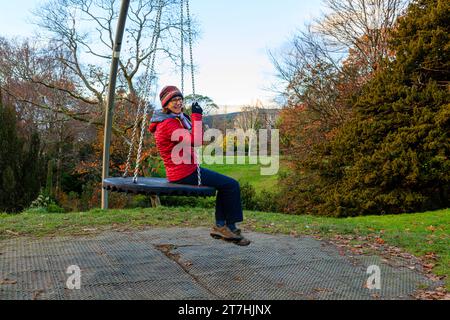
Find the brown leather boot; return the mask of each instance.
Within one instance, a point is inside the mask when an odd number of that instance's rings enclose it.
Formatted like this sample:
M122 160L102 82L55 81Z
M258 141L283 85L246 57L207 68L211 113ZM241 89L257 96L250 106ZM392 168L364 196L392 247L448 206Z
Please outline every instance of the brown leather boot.
M219 227L214 225L210 233L210 235L214 238L219 239L223 239L229 241L239 241L243 239L243 237L242 236L232 232L227 226Z
M242 239L238 241L233 241L236 245L243 246L248 246L251 242L251 241L244 237L242 237Z

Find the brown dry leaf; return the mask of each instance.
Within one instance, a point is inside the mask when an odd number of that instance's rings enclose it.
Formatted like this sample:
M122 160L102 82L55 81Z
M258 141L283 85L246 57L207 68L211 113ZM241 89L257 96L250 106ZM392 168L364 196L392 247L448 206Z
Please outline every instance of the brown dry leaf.
M375 241L377 244L383 244L386 242L381 238L376 238Z
M10 230L6 230L7 233L17 236L21 235L20 234L16 232Z
M33 293L32 300L37 300L40 295L44 292L43 290L39 290L34 292Z
M323 292L332 292L332 290L327 288L314 288L313 290L318 293Z
M15 284L18 282L16 280L12 280L5 278L7 279L0 280L0 285Z
M396 255L405 259L411 259L414 257L410 254L406 253L403 253Z
M437 228L432 225L431 225L426 228L426 229L432 232L434 232L436 229Z
M433 252L429 252L425 254L424 258L430 260L437 260L438 258L437 254Z
M414 296L417 298L423 300L450 300L450 293L447 292L445 288L441 287L440 287L433 291L420 291Z
M352 253L356 254L361 255L363 254L363 250L359 249L355 249L353 248L351 249Z

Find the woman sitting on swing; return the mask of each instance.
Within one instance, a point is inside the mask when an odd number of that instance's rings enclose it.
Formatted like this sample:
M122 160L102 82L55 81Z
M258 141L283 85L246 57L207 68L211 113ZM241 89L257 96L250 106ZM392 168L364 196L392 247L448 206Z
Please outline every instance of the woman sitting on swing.
M181 184L194 185L198 185L197 166L195 159L195 152L193 146L200 146L203 144L202 117L203 110L196 102L192 104L192 123L190 118L183 113L183 103L184 97L178 88L174 86L168 86L162 89L160 96L162 110L155 111L150 123L150 130L155 136L157 147L165 166L168 182ZM242 236L240 231L235 224L243 221L243 216L240 193L240 186L238 182L231 178L204 168L200 168L202 185L216 188L218 192L216 198L215 217L216 221L210 233L211 237L227 240L243 246L250 244L250 241ZM172 154L173 148L183 141L182 137L176 141L172 141L172 134L179 129L185 129L189 130L192 143L189 147L188 163L175 164ZM194 141L194 137L199 141ZM201 132L195 132L196 129Z

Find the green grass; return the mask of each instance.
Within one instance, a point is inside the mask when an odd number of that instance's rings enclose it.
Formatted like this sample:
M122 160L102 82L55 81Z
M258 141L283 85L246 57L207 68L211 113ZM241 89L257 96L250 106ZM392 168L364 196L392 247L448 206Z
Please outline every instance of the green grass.
M201 164L202 167L206 168L231 177L242 182L248 182L254 187L256 192L259 192L263 190L271 191L275 190L278 183L279 173L286 170L286 166L285 162L281 157L279 168L279 172L277 175L261 175L261 167L268 167L265 161L263 166L261 163L255 164L249 164L248 156L242 157L246 164L237 164L236 157L227 157L223 156L223 164ZM164 166L161 166L158 171L159 176L165 177L165 171ZM226 164L227 160L227 159L234 164ZM229 159L235 160L233 162Z
M301 216L245 211L245 222L241 225L244 229L268 233L308 235L315 235L325 238L331 238L336 235L347 235L379 237L390 245L399 247L406 251L419 257L429 253L435 253L438 259L433 270L434 274L446 276L447 287L450 291L450 209L431 212L412 214L356 217L343 219L311 216ZM51 214L38 211L29 211L16 215L0 214L0 240L20 236L42 237L72 235L87 235L111 229L119 230L130 229L137 229L150 226L157 227L183 227L210 226L213 220L213 213L211 209L191 208L160 208L103 211L98 209L79 213Z
M244 182L249 182L255 189L257 193L263 190L271 191L275 189L278 182L278 178L279 174L266 176L261 175L261 164L249 164L248 157L245 157L246 164L237 164L237 160L232 164L226 164L225 159L223 164L214 164L210 165L204 164L203 167L217 172L231 177L239 181ZM264 167L268 167L265 164Z

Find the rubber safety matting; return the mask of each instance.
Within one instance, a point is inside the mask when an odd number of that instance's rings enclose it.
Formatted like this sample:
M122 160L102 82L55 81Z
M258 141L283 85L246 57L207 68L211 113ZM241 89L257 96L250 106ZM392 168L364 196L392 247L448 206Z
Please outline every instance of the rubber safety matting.
M43 299L162 299L166 300L191 299L247 299L251 300L302 299L410 299L415 290L434 287L438 285L421 274L402 265L393 266L385 263L380 257L372 256L350 257L339 253L334 246L306 237L297 238L286 236L251 233L246 234L253 243L246 248L210 238L208 228L185 229L173 228L128 232L108 232L90 237L70 237L34 240L22 238L0 241L0 300ZM372 288L368 288L366 280L379 275ZM379 268L375 272L368 266Z

